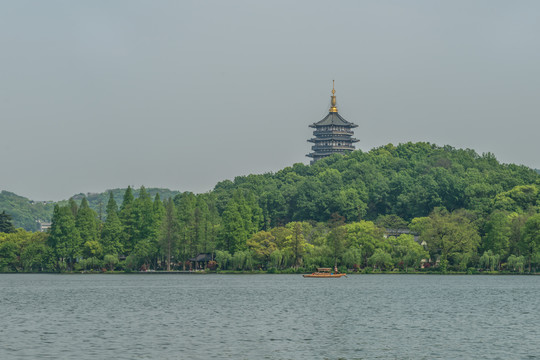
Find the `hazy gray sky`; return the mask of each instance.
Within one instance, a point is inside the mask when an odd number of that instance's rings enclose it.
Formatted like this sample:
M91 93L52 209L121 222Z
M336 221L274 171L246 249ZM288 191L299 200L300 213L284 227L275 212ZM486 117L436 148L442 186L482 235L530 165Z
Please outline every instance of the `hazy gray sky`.
M365 151L389 143L421 141L494 153L499 160L540 168L538 137L540 130L540 1L313 1L138 1L130 0L46 1L0 0L0 188L37 200L59 200L80 192L96 192L129 185L206 192L219 181L253 173L273 172L297 162L307 163L312 129L308 125L323 118L328 111L332 82L335 78L339 113L356 124L357 147Z

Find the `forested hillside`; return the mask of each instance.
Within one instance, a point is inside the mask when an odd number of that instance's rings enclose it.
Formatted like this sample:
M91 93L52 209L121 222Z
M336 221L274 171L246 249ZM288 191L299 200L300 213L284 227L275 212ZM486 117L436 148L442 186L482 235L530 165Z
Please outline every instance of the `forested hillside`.
M243 176L217 183L213 191L204 194L182 193L166 200L142 187L137 192L128 187L119 201L119 191L111 192L101 215L96 210L96 204L105 204L103 196L92 198L93 209L85 196L55 206L52 227L48 234L32 234L21 231L0 236L0 271L56 271L105 268L130 270L149 269L188 269L200 267L225 270L309 271L319 266L340 266L343 271L380 271L385 270L414 271L429 268L444 272L448 270L473 272L478 270L533 271L540 265L540 230L539 197L540 175L530 168L509 164L500 164L492 154L479 155L472 150L455 149L449 146L441 147L427 143L409 143L396 146L388 145L366 152L356 151L346 155L335 155L311 165L296 164L275 173ZM196 263L194 257L201 253L210 254L202 263ZM388 229L399 230L394 238L386 236Z
M36 231L38 228L37 220L48 221L51 219L54 206L53 202L35 202L23 197L7 191L0 191L0 211L4 211L12 217L14 225L29 231Z
M0 211L5 211L12 217L14 226L22 228L28 231L36 231L39 227L37 221L50 222L53 214L53 209L55 204L66 205L68 200L56 202L50 201L34 201L7 191L2 191L0 194ZM111 191L117 202L121 202L126 188L116 189L108 190L102 193L75 194L71 199L80 202L84 196L87 198L90 208L94 210L99 214L104 214L106 205ZM150 188L146 190L152 197L159 193L162 199L172 198L181 192L160 188ZM136 188L133 192L137 198L140 193Z
M507 201L517 201L516 207L523 210L536 205L535 199L520 199L521 192L529 188L514 188L518 186L538 184L539 176L535 171L524 166L499 163L493 154L479 155L472 150L455 149L449 146L441 147L427 143L409 143L396 146L390 144L367 152L356 151L347 156L336 155L322 160L312 165L295 164L274 174L240 176L231 181L224 181L217 184L214 193L218 200L218 208L222 212L234 189L245 190L257 194L267 226L274 226L292 221L302 221L306 220L327 221L333 213L338 213L346 218L349 222L361 219L374 220L381 215L395 214L406 220L427 215L436 207L444 207L449 211L465 209L484 215L496 209L515 210Z

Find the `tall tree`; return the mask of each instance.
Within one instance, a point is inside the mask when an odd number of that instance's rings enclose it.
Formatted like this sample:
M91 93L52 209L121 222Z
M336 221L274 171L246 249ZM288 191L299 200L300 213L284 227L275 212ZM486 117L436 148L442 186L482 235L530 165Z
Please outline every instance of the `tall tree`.
M331 249L331 253L334 261L334 267L337 267L339 261L343 255L345 251L345 245L347 230L344 225L345 218L334 212L331 216L330 224L331 230L327 237L327 246Z
M120 208L119 217L121 221L123 230L122 239L122 247L124 251L128 254L132 252L135 246L136 230L136 220L134 210L134 198L132 190L129 185L124 194L123 201Z
M426 220L424 228L421 231L420 238L427 243L428 248L433 258L440 257L440 265L443 272L446 271L450 258L465 253L471 253L476 251L480 241L480 237L476 228L467 215L466 211L457 211L453 213L449 213L443 209L435 209Z
M171 271L171 256L175 253L178 243L179 236L179 232L180 228L175 206L173 201L170 197L166 202L165 211L165 215L162 222L160 236L160 243L162 250L166 256L167 267L167 271Z
M101 234L101 242L103 249L104 255L117 255L122 253L122 225L118 215L118 207L112 192L109 193L109 198L106 209L107 216Z
M82 247L81 238L78 230L76 226L74 217L70 207L60 207L56 204L54 210L48 243L54 249L58 262L65 262L69 270L72 269L77 257L81 255Z
M152 222L151 237L156 239L160 236L161 226L162 222L165 215L165 209L164 202L161 201L159 193L156 193L153 203L152 216L153 217Z
M68 202L69 206L70 209L74 218L76 218L78 213L78 206L74 199L72 198L70 198Z
M183 265L183 269L185 270L185 265L189 258L196 255L197 249L197 245L194 226L194 213L196 206L196 198L194 194L190 192L184 192L184 193L177 195L174 200L176 207L180 225L180 237L179 250Z
M531 272L533 260L540 260L540 214L535 214L528 219L525 224L525 228L523 230L522 240L520 244L520 248L523 254L526 258L528 263L529 272Z
M12 220L11 216L4 211L0 214L0 233L13 233L15 232L15 228L12 222Z
M157 240L150 237L153 235L153 204L150 196L143 185L139 190L139 196L134 202L133 210L135 221L135 243L144 239L147 239L154 243Z
M509 217L505 212L500 211L496 211L490 215L485 227L486 234L482 246L484 251L488 251L490 250L501 258L507 256L510 247L511 225L511 221Z
M90 208L86 197L83 197L82 201L77 213L76 218L76 225L80 235L83 244L93 241L97 241L98 237L98 230L97 215L95 211Z
M305 222L290 222L286 227L291 230L291 235L287 237L286 244L291 251L293 255L293 266L297 269L301 264L303 256L309 244L306 242L305 234L310 232L311 227L310 223Z

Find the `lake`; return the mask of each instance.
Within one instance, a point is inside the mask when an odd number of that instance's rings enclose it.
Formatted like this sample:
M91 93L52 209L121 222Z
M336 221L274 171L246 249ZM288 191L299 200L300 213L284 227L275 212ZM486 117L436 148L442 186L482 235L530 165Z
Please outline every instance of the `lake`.
M314 359L498 359L540 357L540 276L353 275L339 279L305 279L300 275L85 275L1 274L0 282L0 359Z

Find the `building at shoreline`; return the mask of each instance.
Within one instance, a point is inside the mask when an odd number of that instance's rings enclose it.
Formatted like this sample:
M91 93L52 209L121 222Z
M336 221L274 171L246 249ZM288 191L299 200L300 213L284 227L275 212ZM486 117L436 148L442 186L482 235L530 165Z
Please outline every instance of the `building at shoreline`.
M308 126L315 129L313 133L314 137L307 141L313 143L312 148L313 152L305 155L312 158L311 164L325 157L333 155L335 153L342 153L355 150L354 143L358 142L358 139L353 138L354 133L352 129L357 127L358 125L348 121L338 114L334 85L333 87L331 101L331 106L329 110L329 114L318 122Z

